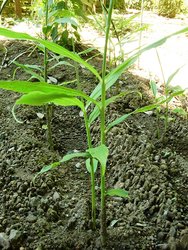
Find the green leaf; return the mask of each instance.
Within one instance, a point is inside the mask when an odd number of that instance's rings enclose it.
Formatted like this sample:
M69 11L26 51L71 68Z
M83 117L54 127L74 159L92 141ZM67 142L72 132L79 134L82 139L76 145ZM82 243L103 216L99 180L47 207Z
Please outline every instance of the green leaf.
M76 31L74 31L74 35L76 38L78 42L79 40L80 42L81 38L80 34Z
M117 220L113 220L110 224L111 228L112 227L119 221Z
M171 90L177 91L181 91L182 90L181 86L177 85L177 86L172 87L167 90L169 91L173 91Z
M110 128L118 124L124 120L125 119L132 114L134 114L134 111L121 117L108 125L105 131L106 134Z
M63 157L63 158L60 162L60 163L65 162L73 158L78 157L91 157L91 154L89 153L72 153L74 154L69 154Z
M67 44L69 33L68 35L68 30L66 30L62 32L61 37L61 41L66 44Z
M155 42L154 43L147 46L141 50L136 53L135 55L141 54L142 53L153 48L159 47L160 46L166 42L166 40L173 36L183 33L188 32L188 27L185 28L180 30L167 36L166 37L159 40Z
M82 3L89 6L91 9L92 7L91 1L90 3L88 0L87 0L82 0Z
M131 93L138 93L141 97L142 100L142 94L140 92L136 91L129 91L127 92L123 92L116 96L110 98L105 101L105 107L106 107L113 101L118 98ZM100 114L100 110L97 105L96 107L95 105L95 107L92 113L90 114L88 124L90 125Z
M33 71L29 69L29 67L32 68L40 70L42 73L42 71L39 67L32 65L27 65L19 64L18 62L14 61L13 63L17 65L17 67L18 65L20 69L21 68L27 73L33 76L40 81L44 81L44 78L38 74Z
M48 71L60 65L65 65L70 66L74 68L76 67L71 64L65 61L61 61L59 62L51 67L51 68L48 69Z
M20 99L16 101L16 104L22 104L31 105L40 106L47 103L52 102L59 105L66 106L75 106L75 105L79 107L84 111L84 106L82 102L78 99L76 97L70 96L64 94L53 92L55 93L45 93L38 91L33 91L35 92L31 92L26 95L23 95Z
M99 25L100 29L104 32L105 35L105 29L102 25L100 21L98 21L98 20L95 15L94 16L91 12L91 14L95 20L95 22Z
M85 151L88 152L89 152L92 157L96 159L101 163L102 170L102 174L104 177L106 166L108 154L108 148L104 145L103 144L98 147L92 148Z
M71 81L61 83L60 85L59 83L59 86L66 85L70 83L76 82L78 80L76 79Z
M92 51L92 50L99 49L99 47L91 47L93 48L89 48L85 50L78 53L79 55L84 54L86 54Z
M57 166L61 163L65 162L73 158L78 157L90 157L92 156L88 153L75 153L73 154L69 154L65 156L64 156L62 160L58 162L54 162L54 163L48 166L43 167L39 173L38 172L36 176L35 176L33 181L35 185L35 180L38 175L46 172L52 169Z
M32 68L38 70L42 73L43 73L43 71L39 66L35 65L31 65L25 64L25 65L17 63L19 62L14 61L12 62L20 67L24 66L28 68Z
M186 89L172 93L166 100L167 100L167 104L168 103L171 101L173 97L178 96L184 95L183 94L184 92L187 88Z
M76 15L82 17L86 22L88 20L87 17L84 12L80 9L75 9L75 13Z
M50 50L56 53L72 59L77 62L82 64L88 69L101 81L101 78L97 71L90 65L78 56L64 48L59 45L48 41L42 40L32 37L29 35L25 33L16 32L2 28L0 28L0 35L11 38L17 39L21 39L32 40L40 43Z
M57 16L70 17L68 18L73 17L75 18L76 16L71 12L72 11L59 9L54 11L53 11L49 13L48 14L48 21L52 16L56 16L55 17Z
M176 109L172 110L172 112L181 114L185 116L187 116L187 114L183 109L175 108Z
M57 23L65 24L66 23L70 23L76 26L78 26L78 24L72 19L68 17L64 17L66 18L62 18L56 19L52 22L48 24L48 26L52 26Z
M42 129L47 130L48 128L48 126L46 125L42 125Z
M168 79L165 85L165 88L166 90L169 84L175 76L179 71L185 64L183 65L174 72Z
M49 84L45 82L36 82L18 81L0 81L0 87L4 89L10 90L22 93L27 93L35 91L39 91L45 93L54 93L52 92L64 94L70 96L81 96L87 100L94 102L96 105L100 107L100 104L96 101L92 99L83 93L79 91L72 89L60 86Z
M150 86L153 94L156 99L157 89L156 82L152 80L150 82Z
M151 110L161 105L170 99L168 98L162 101L163 102L158 103L143 107L132 112L121 117L108 125L105 132L107 133L109 129L115 125L119 124L121 122L129 116L129 115L138 113L143 112L147 112L145 111Z
M91 161L89 157L86 161L86 167L89 173L91 174L91 162L92 158ZM96 159L93 159L93 161L94 173L95 173L97 168L98 162Z
M175 118L168 117L167 119L167 123L168 122L173 120L174 122Z
M161 97L155 98L155 102L158 102L160 100L165 100L165 97L163 96L159 96Z
M112 86L123 72L126 68L133 64L138 58L140 56L135 56L137 57L129 58L126 60L121 64L111 71L105 78L106 86L106 90ZM96 100L101 94L101 81L94 90L90 96L92 98ZM91 103L91 102L87 102L86 106L86 110Z
M110 189L112 190L108 190L105 194L106 195L114 196L115 195L123 197L128 197L129 198L128 194L125 190L121 189Z
M42 168L40 172L36 174L33 180L33 184L35 185L35 181L38 175L48 171L53 168L59 165L61 163L59 162L54 162L52 165L45 167Z
M46 25L48 26L43 26L42 29L44 35L45 33L46 37L51 30L52 28L52 25Z
M164 116L160 116L160 119L166 119L166 117Z

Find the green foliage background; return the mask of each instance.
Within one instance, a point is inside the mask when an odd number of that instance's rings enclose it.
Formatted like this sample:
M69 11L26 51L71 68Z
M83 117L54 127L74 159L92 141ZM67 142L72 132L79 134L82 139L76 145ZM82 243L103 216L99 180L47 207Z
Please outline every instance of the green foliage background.
M125 9L126 3L125 4L126 0L115 0L114 3L114 9L118 9L121 10ZM107 0L106 2L107 8L109 6L109 2L111 1Z
M172 17L172 18L176 16L176 14L182 13L186 13L188 11L188 7L186 1L187 0L144 0L144 9L147 10L156 10L157 13L161 15L161 14L168 17ZM142 0L125 0L125 4L126 8L138 9L139 11L141 8L141 6Z
M173 18L174 17L178 14L183 12L183 13L187 12L187 8L185 0L157 0L155 4L155 6L157 9L158 10L158 14L164 14L165 16Z
M125 0L125 4L126 8L135 9L136 9L140 10L141 8L142 0ZM152 0L144 0L144 9L146 10L150 10L152 9L154 5L154 1Z

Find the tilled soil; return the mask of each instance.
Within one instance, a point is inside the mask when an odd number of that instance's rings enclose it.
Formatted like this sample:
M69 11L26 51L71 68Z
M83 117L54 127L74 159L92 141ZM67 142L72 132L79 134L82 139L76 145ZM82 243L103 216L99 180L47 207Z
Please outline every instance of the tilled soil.
M98 168L95 175L97 214L97 229L94 233L91 229L91 193L90 176L85 166L85 159L75 158L37 177L35 187L33 183L33 178L43 167L60 160L65 155L76 151L83 152L88 148L84 120L80 112L79 108L55 106L52 122L52 130L55 152L50 151L46 139L46 131L42 126L46 124L46 120L37 113L43 114L44 107L25 106L18 106L15 111L17 118L23 121L22 125L16 122L13 117L11 111L14 104L21 94L0 89L0 96L0 189L0 249L41 250L88 249L102 249L100 241L100 172ZM142 113L130 116L123 122L111 129L107 135L107 144L109 151L106 173L106 189L117 188L124 188L131 198L113 197L107 197L107 222L108 240L106 249L122 250L135 249L188 249L188 162L187 151L188 127L187 120L169 111L174 120L170 122L164 140L157 140L156 112ZM132 74L128 71L118 80L121 92L132 91L140 91L143 96L142 101L137 93L133 93L119 98L106 108L106 119L108 123L138 108L154 103L148 80ZM32 46L25 42L11 40L5 42L8 53L1 72L0 80L12 80L13 73L17 66L9 62ZM70 67L63 65L49 71L49 75L57 80L58 84L76 79L76 74ZM98 83L95 77L85 68L79 66L80 82L85 93L89 95ZM37 50L29 51L17 59L18 62L36 65L43 61L43 54ZM100 123L97 119L91 127L92 139L92 145L97 146L100 142ZM176 106L186 108L186 95L183 103L180 98L174 98L170 104L170 110ZM19 68L15 75L15 79L26 80L31 77ZM90 64L100 71L102 63L102 58L91 59ZM164 120L160 120L160 131L162 135L164 128ZM115 94L115 87L107 93L107 98ZM159 90L159 94L165 93L162 85ZM2 50L0 54L1 61L5 58ZM76 88L76 83L71 83L70 87ZM165 115L163 106L160 114ZM73 64L70 59L65 60Z

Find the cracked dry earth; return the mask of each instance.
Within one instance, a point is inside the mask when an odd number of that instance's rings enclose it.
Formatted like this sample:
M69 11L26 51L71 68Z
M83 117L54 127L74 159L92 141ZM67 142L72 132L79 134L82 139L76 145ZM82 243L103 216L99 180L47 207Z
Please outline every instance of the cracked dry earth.
M38 114L43 114L43 107L26 106L22 105L17 107L15 112L18 119L23 121L23 124L17 123L12 116L11 110L15 102L21 95L17 93L0 89L0 216L0 249L31 250L94 250L101 249L100 238L100 172L98 168L95 177L96 184L97 222L97 229L94 233L90 228L91 222L91 199L90 176L85 167L85 159L75 158L37 177L35 187L32 181L34 176L45 166L62 159L63 156L75 150L83 153L87 148L87 140L83 117L80 114L79 108L55 106L52 122L52 132L55 151L51 152L46 141L46 132L42 127L47 121ZM188 126L187 119L170 112L170 116L176 119L168 124L167 134L163 142L157 139L156 115L154 110L150 113L142 113L130 116L123 122L111 129L107 135L107 144L109 151L106 173L106 189L117 188L124 188L131 198L113 197L107 197L107 222L108 240L106 249L123 250L159 249L182 250L188 249L188 159L187 155L188 147ZM148 80L128 71L118 81L122 92L135 90L141 92L143 96L142 101L136 93L130 94L118 99L106 108L106 119L109 123L119 117L136 109L154 103ZM0 80L12 80L13 73L17 66L12 63L8 66L9 62L23 52L28 51L16 60L20 63L39 65L43 60L43 55L40 51L27 49L32 45L26 42L7 40L6 45L8 52L0 76ZM76 74L70 67L63 65L49 71L49 75L57 80L58 84L76 79ZM85 93L89 95L98 83L93 75L85 68L79 66L80 82ZM99 145L100 139L100 123L98 119L91 125L92 141L93 146ZM182 107L186 111L186 93L183 102L178 98L174 98L170 104L170 110L175 107ZM27 80L30 76L19 68L15 75L15 79ZM100 71L102 63L102 58L91 59L90 64ZM164 129L164 121L160 120L160 127L161 135ZM164 89L162 85L159 89L159 94L164 94ZM0 50L0 60L4 59L4 53ZM70 87L76 88L76 83L71 83ZM161 115L164 115L164 105L161 110ZM112 88L112 95L115 95L115 88ZM106 96L110 97L111 93L109 91ZM73 63L70 59L66 59L69 63Z

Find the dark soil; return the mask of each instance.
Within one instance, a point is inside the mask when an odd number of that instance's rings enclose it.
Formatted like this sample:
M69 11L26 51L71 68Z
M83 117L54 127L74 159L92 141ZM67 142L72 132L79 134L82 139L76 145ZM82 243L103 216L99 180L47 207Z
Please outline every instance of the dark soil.
M85 166L85 159L75 158L37 177L35 187L32 181L41 168L61 159L65 155L76 150L82 153L88 148L84 120L80 113L79 108L55 106L52 122L52 130L55 152L50 151L46 138L46 130L41 127L46 124L45 118L39 118L36 114L44 112L44 107L26 106L22 105L17 107L15 112L18 119L23 121L22 125L16 122L13 117L11 111L14 104L22 94L0 89L0 190L0 249L41 250L62 250L67 249L86 250L102 249L100 241L100 172L97 168L96 176L97 229L94 233L91 229L91 191L90 176ZM188 249L188 159L187 155L188 145L188 124L186 119L169 111L169 116L175 118L175 121L170 122L164 140L157 140L157 127L155 110L151 114L143 113L130 116L123 122L111 129L107 135L107 145L109 149L109 154L106 172L106 190L113 188L122 188L126 190L131 198L113 197L107 197L107 222L108 240L106 249L122 250L137 249ZM108 123L138 108L154 103L148 80L132 74L128 71L118 80L121 92L132 91L140 91L143 96L141 101L139 94L134 93L119 98L106 108L106 119ZM0 80L12 80L13 73L17 66L9 62L25 51L29 51L15 60L21 63L39 65L43 63L43 55L39 50L27 50L32 45L25 42L11 40L5 42L8 52L1 71ZM76 74L71 67L64 65L49 71L49 75L57 80L57 84L76 79ZM79 66L79 73L83 91L89 95L98 83L95 77L85 68ZM98 119L91 127L93 147L100 144L100 123ZM16 80L28 80L31 76L19 68L14 76ZM100 71L102 66L102 58L91 59L90 64ZM177 98L172 100L169 109L176 106L181 107L181 100ZM160 120L160 131L162 135L164 128L164 120ZM3 62L4 52L0 50L0 61ZM70 83L69 87L76 88L76 83ZM159 90L160 94L164 93L163 85ZM115 86L112 90L112 95L115 95ZM161 115L164 115L164 106L161 111ZM70 59L65 60L73 64ZM111 96L109 91L106 96Z

